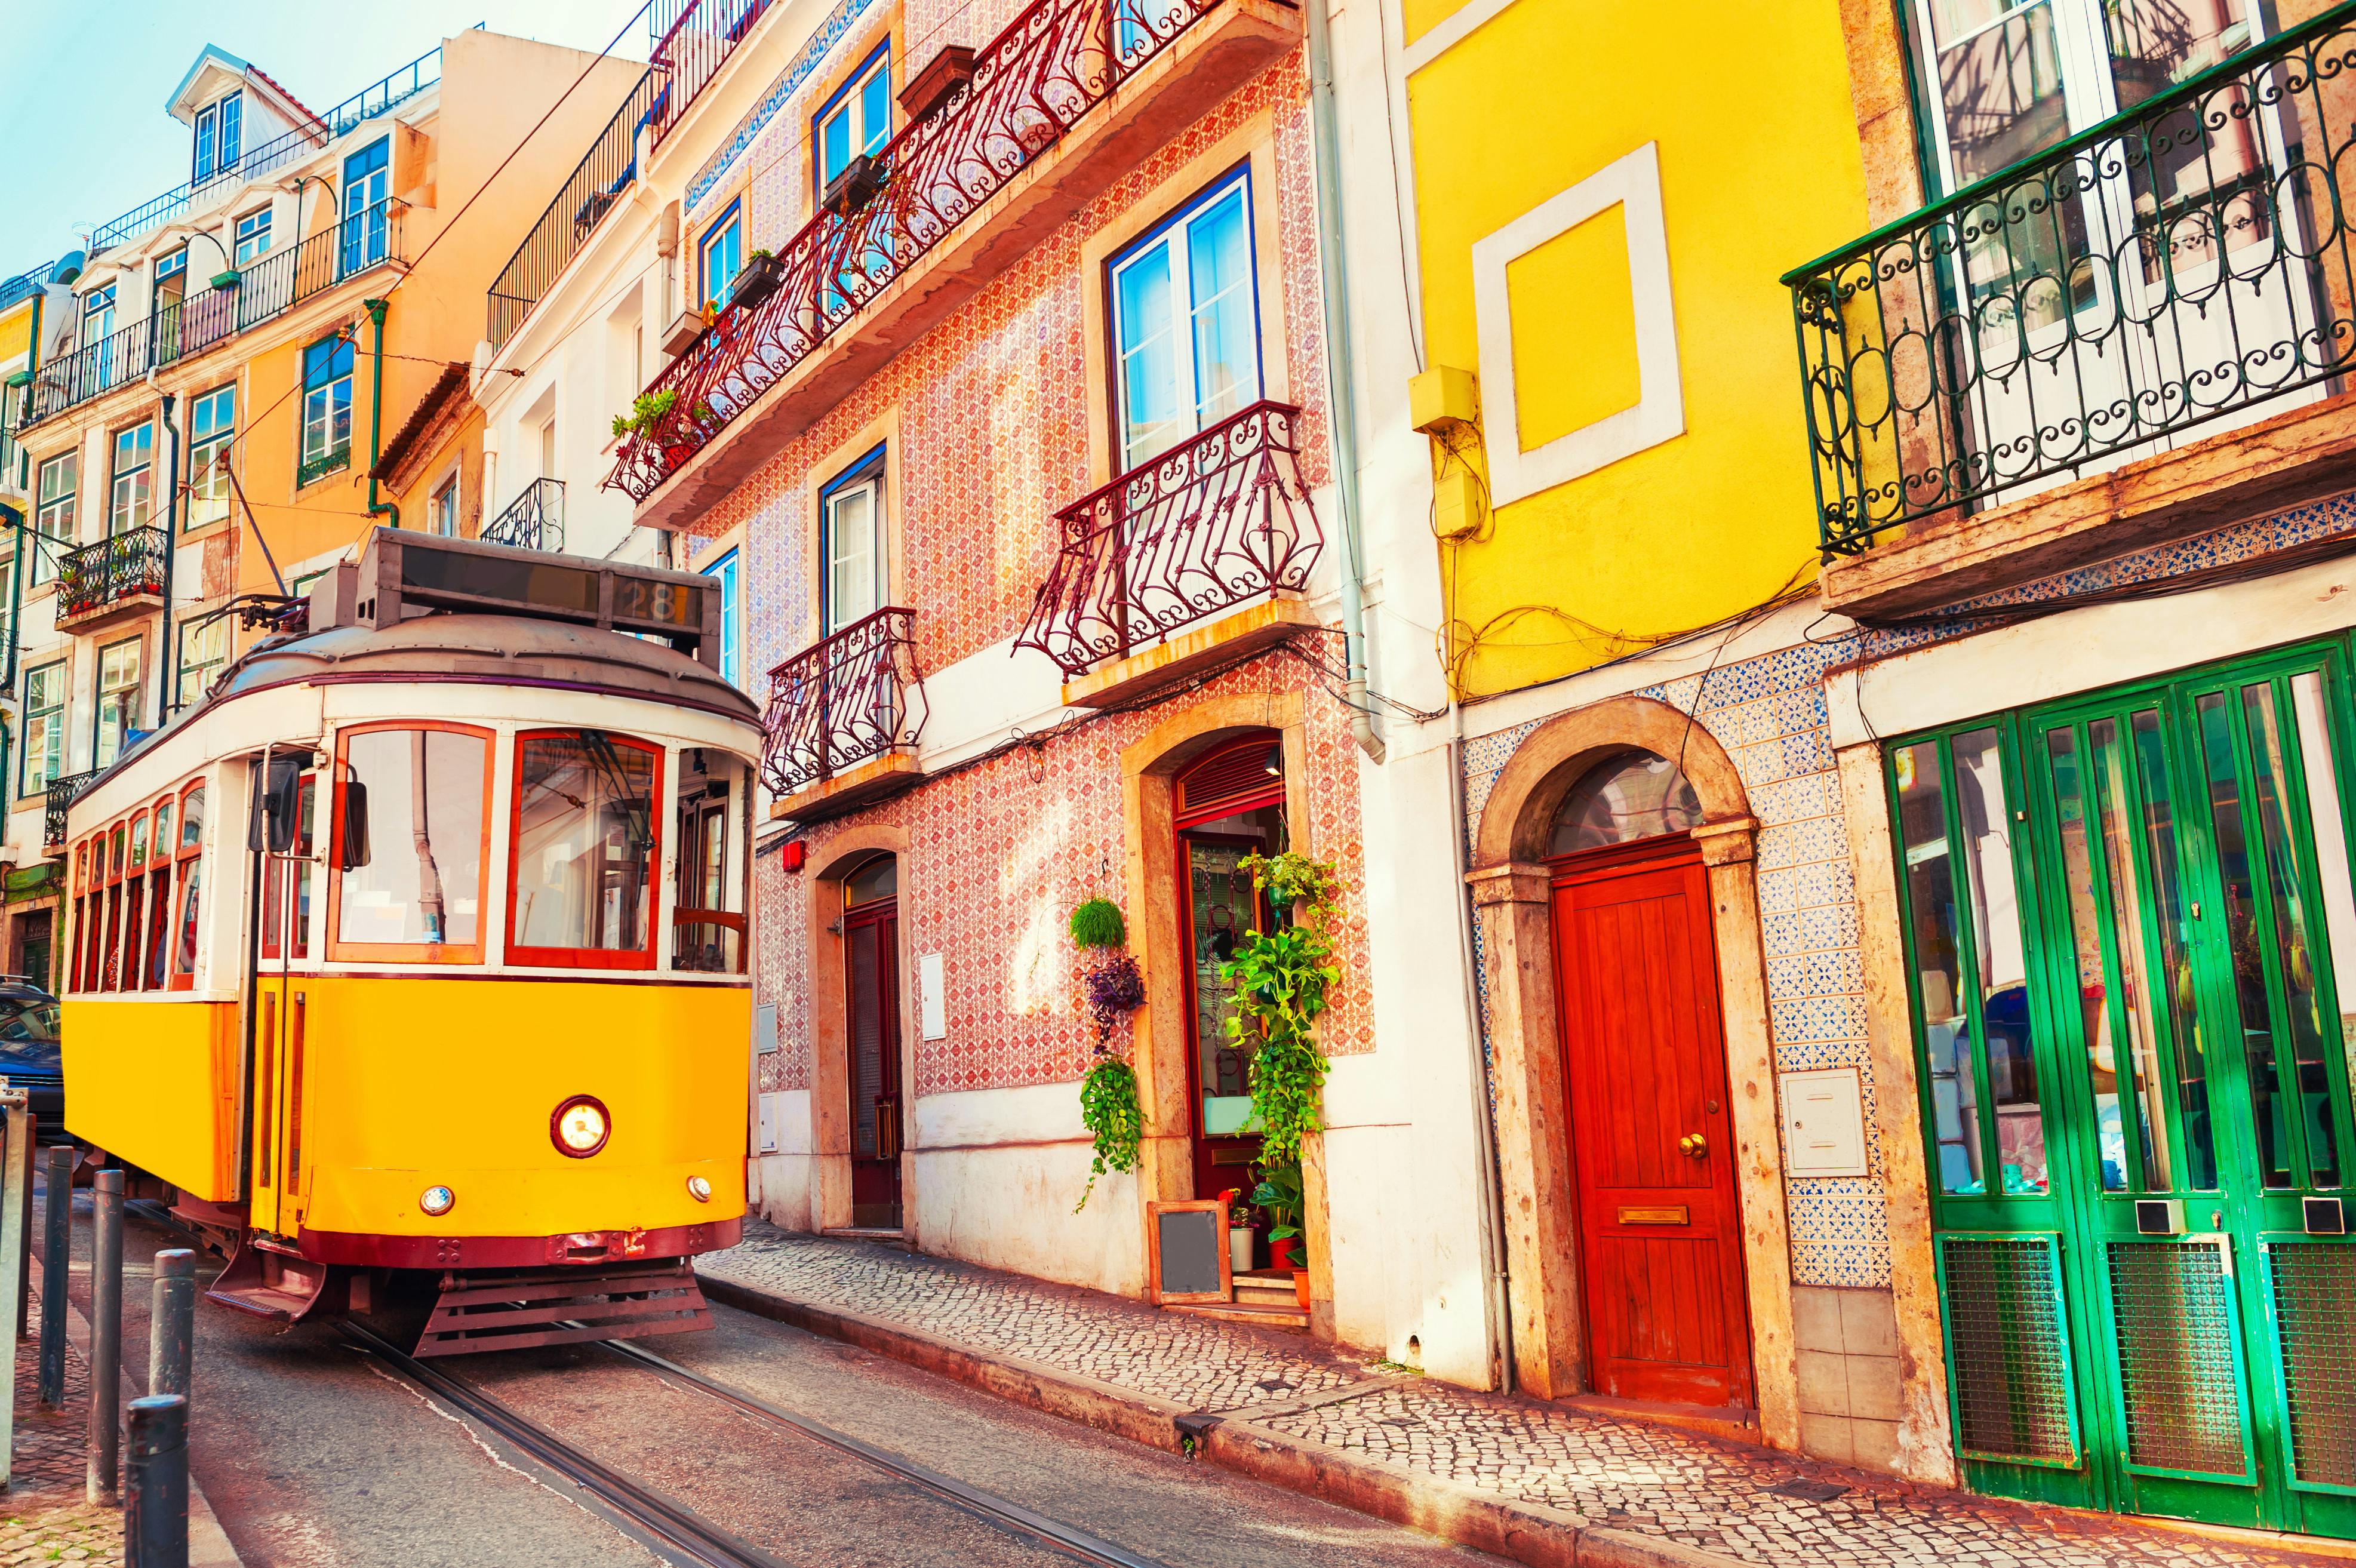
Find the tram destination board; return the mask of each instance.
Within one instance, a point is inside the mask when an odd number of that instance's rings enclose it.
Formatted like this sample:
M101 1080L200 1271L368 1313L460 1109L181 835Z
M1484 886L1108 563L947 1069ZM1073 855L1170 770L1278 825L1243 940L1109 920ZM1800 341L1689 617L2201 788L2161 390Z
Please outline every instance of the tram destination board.
M359 618L380 628L432 610L521 615L659 636L716 670L718 656L717 599L709 582L696 575L380 528L372 533L360 562L357 589Z

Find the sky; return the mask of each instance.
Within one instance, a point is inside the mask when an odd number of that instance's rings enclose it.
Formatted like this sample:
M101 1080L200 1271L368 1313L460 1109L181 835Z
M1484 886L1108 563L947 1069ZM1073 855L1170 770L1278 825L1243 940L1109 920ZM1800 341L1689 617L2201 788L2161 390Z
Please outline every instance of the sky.
M112 0L98 10L80 5L10 6L7 46L0 51L0 145L13 148L8 178L0 188L0 278L13 276L72 247L76 229L102 223L186 181L190 172L190 132L163 108L204 46L210 43L262 69L316 112L340 102L436 47L444 37L481 22L498 31L594 51L621 35L614 53L644 60L649 46L640 0L220 0L209 5L155 0Z

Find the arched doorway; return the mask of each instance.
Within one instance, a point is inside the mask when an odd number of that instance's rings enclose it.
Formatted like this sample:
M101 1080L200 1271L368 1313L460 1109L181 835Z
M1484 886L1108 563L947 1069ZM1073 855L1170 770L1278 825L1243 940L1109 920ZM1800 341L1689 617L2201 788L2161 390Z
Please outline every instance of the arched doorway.
M1232 1187L1250 1190L1261 1140L1251 1114L1248 1071L1250 1051L1227 1035L1232 988L1219 974L1242 936L1266 928L1274 917L1242 863L1253 854L1273 855L1288 848L1283 746L1275 731L1255 731L1213 748L1173 779L1179 930L1186 949L1186 1017L1194 1194L1206 1198Z
M1710 886L1696 830L1705 822L1699 798L1674 761L1632 747L1591 762L1561 799L1547 842L1562 1071L1569 1110L1571 1192L1590 1387L1598 1394L1746 1413L1755 1402L1731 1113Z
M897 953L897 858L880 852L855 865L843 877L841 928L847 1111L851 1162L851 1210L853 1228L899 1231L902 1228L900 1055Z

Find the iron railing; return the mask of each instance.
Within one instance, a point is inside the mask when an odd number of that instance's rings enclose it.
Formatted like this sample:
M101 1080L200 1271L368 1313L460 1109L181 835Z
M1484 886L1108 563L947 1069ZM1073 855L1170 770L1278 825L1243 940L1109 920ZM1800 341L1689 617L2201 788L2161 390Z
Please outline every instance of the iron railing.
M295 477L295 485L298 489L350 467L351 444L346 439L314 456L303 458L298 463Z
M165 591L165 574L169 542L164 528L142 525L64 553L59 559L57 584L59 618L62 619L91 614L137 595L161 596Z
M545 478L534 480L497 518L480 531L481 542L560 553L564 548L563 514L564 485L559 480Z
M1298 408L1264 400L1062 510L1056 516L1063 544L1014 646L1038 649L1073 677L1146 643L1265 594L1305 591L1323 542L1301 471L1295 436Z
M487 291L487 338L495 349L502 345L586 241L604 214L615 205L637 177L636 137L639 126L648 121L659 84L651 70L638 81Z
M2356 149L2356 6L2341 5L1783 277L1794 302L1823 546L1827 555L1862 552L1883 532L1949 511L1980 510L2056 478L2152 453L2179 434L2221 418L2253 418L2265 401L2335 382L2356 359L2356 260L2340 179Z
M343 134L440 81L443 52L439 47L318 116L252 148L241 150L231 163L200 181L193 180L153 199L94 231L90 249L92 257L180 216L198 197L229 183L257 178L326 146Z
M650 55L651 68L666 79L656 93L650 109L655 142L659 143L677 124L769 7L774 0L656 0L649 22L655 40Z
M332 226L243 269L233 287L208 289L162 307L142 319L39 367L33 381L24 423L27 426L165 366L192 356L278 316L301 301L390 260L400 259L402 217L406 204L390 200L334 222Z
M911 609L886 607L823 639L773 669L764 718L763 779L777 796L792 795L870 758L916 745L928 714L914 662Z
M56 849L64 846L68 836L68 814L72 802L91 786L103 769L92 769L75 774L59 776L49 780L46 788L44 824L44 849Z
M779 286L750 308L733 305L647 389L656 398L671 392L667 413L625 443L607 483L642 500L742 413L1063 136L1084 115L1217 4L1217 0L1035 0L976 57L972 78L902 131L876 156L884 184L866 203L822 209L776 253Z

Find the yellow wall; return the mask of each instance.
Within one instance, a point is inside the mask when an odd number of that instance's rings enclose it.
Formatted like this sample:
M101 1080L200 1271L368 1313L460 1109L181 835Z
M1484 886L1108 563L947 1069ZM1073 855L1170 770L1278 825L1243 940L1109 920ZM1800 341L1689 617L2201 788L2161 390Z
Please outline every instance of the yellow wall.
M0 366L13 366L27 354L31 341L33 298L29 297L0 313Z
M1518 0L1408 77L1428 362L1479 371L1472 246L1649 142L1656 143L1687 434L1498 509L1469 542L1441 547L1453 624L1451 648L1466 694L1489 694L1562 674L1756 605L1815 566L1816 532L1790 303L1780 274L1866 231L1864 183L1837 0L1730 6L1719 0L1658 0L1645 6L1586 0ZM1621 211L1601 213L1507 269L1523 449L1626 407L1634 398L1630 285ZM1406 15L1411 40L1458 9L1444 0L1413 0ZM1434 451L1441 468L1486 460L1479 440L1458 440L1459 456Z

